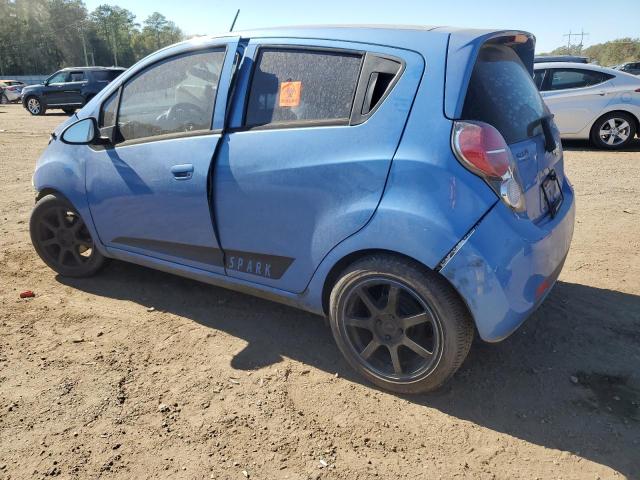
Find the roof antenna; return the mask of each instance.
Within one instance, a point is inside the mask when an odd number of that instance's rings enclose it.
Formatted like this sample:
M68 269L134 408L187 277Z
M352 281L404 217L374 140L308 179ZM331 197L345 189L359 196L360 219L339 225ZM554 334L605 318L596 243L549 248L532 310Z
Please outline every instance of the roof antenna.
M232 32L234 28L236 22L240 12L240 9L238 9L236 13L230 28L229 32Z

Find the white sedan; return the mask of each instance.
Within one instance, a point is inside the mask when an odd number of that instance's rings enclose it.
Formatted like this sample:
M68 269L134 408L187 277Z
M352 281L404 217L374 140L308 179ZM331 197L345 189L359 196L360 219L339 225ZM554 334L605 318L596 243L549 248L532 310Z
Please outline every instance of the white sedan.
M620 71L591 64L550 62L534 64L534 80L551 112L555 117L555 122L560 130L561 137L567 139L590 139L593 144L602 148L612 149L623 148L633 141L634 137L640 130L640 78Z

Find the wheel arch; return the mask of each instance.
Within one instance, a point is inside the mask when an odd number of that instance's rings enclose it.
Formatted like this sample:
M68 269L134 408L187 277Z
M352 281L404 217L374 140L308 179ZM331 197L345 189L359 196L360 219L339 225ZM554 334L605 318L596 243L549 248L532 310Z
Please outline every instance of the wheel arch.
M367 249L363 249L351 252L336 261L325 277L323 284L321 297L322 303L322 307L325 317L329 313L329 300L332 289L340 277L340 275L348 266L361 259L369 256L378 255L384 255L393 256L405 259L413 263L420 269L437 273L444 281L450 285L452 289L460 299L472 318L473 317L467 303L454 286L449 280L438 272L412 256L397 251L378 248L371 248Z
M72 190L67 191L70 194L66 194L63 189L48 185L37 188L34 204L48 195L54 195L67 201L76 211L81 217L88 229L94 241L95 246L102 255L108 257L109 255L101 241L97 231L89 208L84 195L80 195Z
M620 108L617 106L615 106L619 108L613 108L603 113L597 117L591 124L589 131L589 137L591 138L598 122L604 117L611 114L624 114L630 116L634 121L637 134L640 133L640 118L633 112L629 110L625 110L624 108Z
M45 187L38 191L35 198L35 200L36 204L39 200L48 195L55 195L63 198L68 202L73 205L73 202L72 202L60 191L54 188L49 187Z
M34 98L38 100L42 105L45 105L45 103L42 97L42 96L37 93L33 92L34 93L29 93L25 98L24 102L27 103L30 98Z

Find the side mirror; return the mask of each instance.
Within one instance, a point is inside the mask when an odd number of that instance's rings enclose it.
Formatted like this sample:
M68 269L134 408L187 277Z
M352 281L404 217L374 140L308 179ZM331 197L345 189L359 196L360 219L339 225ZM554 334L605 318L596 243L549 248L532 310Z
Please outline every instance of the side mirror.
M99 131L96 120L92 117L88 117L72 124L64 130L60 137L63 143L74 145L86 145L94 143L99 139Z

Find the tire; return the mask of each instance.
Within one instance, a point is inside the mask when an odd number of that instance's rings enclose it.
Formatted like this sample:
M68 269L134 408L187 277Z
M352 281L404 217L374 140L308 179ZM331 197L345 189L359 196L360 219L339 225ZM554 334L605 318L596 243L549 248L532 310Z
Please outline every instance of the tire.
M64 108L63 110L65 114L70 115L72 115L77 110L74 108Z
M377 386L402 394L413 394L435 390L446 382L459 368L468 354L474 335L474 326L468 310L452 287L439 275L408 259L389 255L376 255L357 261L346 269L331 291L329 310L329 322L338 347L348 362L358 373Z
M0 104L8 104L10 103L7 96L5 94L1 94L3 95L0 95Z
M39 116L44 115L46 111L46 107L42 103L40 99L34 96L32 96L27 98L26 103L26 108L31 114L35 116Z
M33 245L40 258L53 270L61 275L71 277L87 277L93 275L99 271L105 263L105 257L95 248L95 244L83 220L70 203L62 198L51 194L45 196L37 202L32 212L30 220L30 234Z
M604 149L622 149L629 145L634 139L637 132L636 123L636 119L631 115L625 112L611 112L600 117L594 124L591 131L591 141L596 147Z

